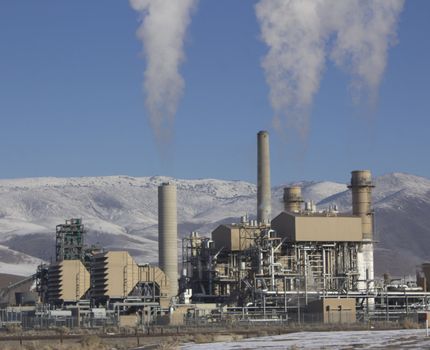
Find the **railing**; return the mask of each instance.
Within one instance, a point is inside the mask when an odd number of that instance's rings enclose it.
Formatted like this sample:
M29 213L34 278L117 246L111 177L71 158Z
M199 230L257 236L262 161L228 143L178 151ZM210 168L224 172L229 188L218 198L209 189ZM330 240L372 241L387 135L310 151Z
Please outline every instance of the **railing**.
M336 311L321 313L299 312L295 310L290 310L286 313L280 311L263 313L262 311L238 309L227 312L213 313L203 316L185 316L181 327L201 328L250 327L258 327L263 326L272 327L287 327L310 326L323 324L342 327L354 324L360 326L377 323L381 324L400 325L407 323L413 325L418 325L418 311L407 312L404 310L387 314L382 310L378 310L368 313L361 311L354 312L344 311L340 312ZM119 327L120 325L117 315L108 313L105 317L95 317L91 314L76 316L53 316L49 312L37 314L21 311L2 309L0 313L0 328L5 329L16 327L23 329L27 329L80 328L86 328L90 329L99 328ZM159 326L156 319L150 326L137 323L135 326L144 330L163 328L167 330L170 326Z

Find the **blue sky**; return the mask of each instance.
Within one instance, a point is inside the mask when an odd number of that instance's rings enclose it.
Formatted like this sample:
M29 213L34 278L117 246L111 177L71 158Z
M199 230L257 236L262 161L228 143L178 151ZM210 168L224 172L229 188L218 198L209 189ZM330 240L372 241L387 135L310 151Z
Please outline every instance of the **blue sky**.
M429 153L430 149L430 79L429 0L406 1L398 28L398 44L389 51L388 64L380 89L377 107L374 111L353 104L348 88L348 76L333 66L328 65L311 109L309 134L305 142L298 139L287 140L272 129L273 112L268 99L269 90L260 63L267 49L260 39L252 1L201 0L188 31L186 50L187 59L180 69L187 84L176 115L173 140L163 151L158 148L149 124L142 93L142 82L145 63L140 53L142 44L134 36L138 26L138 17L125 0L24 1L4 0L0 4L0 178L44 176L94 176L123 174L134 176L166 175L181 178L214 178L256 181L256 133L263 128L271 131L272 183L277 184L298 180L331 180L348 182L350 170L369 167L375 175L398 171L430 177Z

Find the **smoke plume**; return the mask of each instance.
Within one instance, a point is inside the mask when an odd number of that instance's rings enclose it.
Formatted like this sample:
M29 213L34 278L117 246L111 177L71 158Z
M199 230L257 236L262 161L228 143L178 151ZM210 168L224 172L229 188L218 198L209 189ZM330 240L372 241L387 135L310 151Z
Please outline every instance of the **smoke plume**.
M308 126L308 114L314 97L319 88L320 80L328 57L334 64L350 74L353 97L357 103L365 99L372 103L376 99L379 86L386 66L388 47L395 43L397 22L405 0L260 0L256 6L256 15L261 28L261 35L269 50L262 63L270 90L270 101L275 114L274 125L280 128L284 125L296 128L305 136Z
M141 14L141 24L137 32L137 36L143 42L143 52L146 62L146 68L144 74L144 82L145 104L149 114L150 122L158 141L169 139L178 103L183 93L184 81L179 72L179 67L185 58L184 49L184 42L187 28L191 20L192 12L199 0L130 0L131 7Z

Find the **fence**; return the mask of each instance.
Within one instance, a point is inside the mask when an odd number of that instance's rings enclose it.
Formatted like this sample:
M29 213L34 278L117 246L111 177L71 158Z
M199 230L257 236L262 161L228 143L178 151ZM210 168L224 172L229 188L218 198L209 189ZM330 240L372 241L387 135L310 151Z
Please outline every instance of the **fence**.
M409 322L414 324L418 323L418 312L400 313L387 315L381 312L373 312L372 314L362 313L354 313L343 312L339 314L321 313L294 313L270 315L263 315L256 313L225 312L223 313L208 314L200 317L184 317L182 325L186 327L204 328L205 327L221 327L244 326L254 327L265 326L308 325L319 324L366 324L370 322L402 323ZM94 317L90 314L78 316L53 316L48 313L37 314L15 310L0 309L0 328L16 326L25 329L45 329L66 327L67 328L96 328L119 327L120 323L116 314L107 314L106 317ZM153 325L142 325L136 324L136 326L147 329L157 325L155 321Z
M0 312L0 327L4 328L6 327L19 326L25 329L44 329L65 327L70 328L100 328L118 325L117 316L110 314L102 318L89 315L79 316L53 316L48 313L36 314L33 312L20 311L14 310L2 309Z

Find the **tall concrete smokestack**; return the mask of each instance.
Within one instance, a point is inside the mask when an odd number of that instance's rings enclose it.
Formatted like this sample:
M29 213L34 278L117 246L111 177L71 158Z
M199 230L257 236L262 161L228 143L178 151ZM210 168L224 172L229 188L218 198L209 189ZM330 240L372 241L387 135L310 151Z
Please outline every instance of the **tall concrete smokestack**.
M303 201L301 194L301 187L297 186L291 186L293 187L288 187L284 188L284 194L283 198L284 204L284 209L286 212L290 212L297 213L301 211L301 205Z
M175 297L178 293L178 266L177 231L177 201L176 186L169 183L164 183L158 187L158 220L159 240L158 244L159 250L159 266L165 273L169 280L169 297Z
M267 131L260 131L257 136L258 158L258 168L257 191L257 221L260 223L269 224L271 217L271 195L270 172L270 158L269 139L269 135Z
M373 282L374 276L373 239L373 221L372 198L372 189L374 186L372 182L371 172L368 170L357 170L351 172L351 183L348 187L352 190L352 210L353 214L362 218L362 228L363 240L357 256L357 264L360 282L358 284L358 289L366 289L373 290L374 286ZM373 308L374 304L374 299L368 299L369 307ZM366 284L365 280L372 281Z

